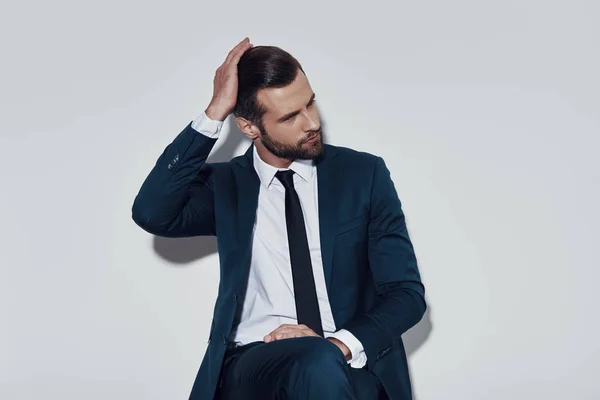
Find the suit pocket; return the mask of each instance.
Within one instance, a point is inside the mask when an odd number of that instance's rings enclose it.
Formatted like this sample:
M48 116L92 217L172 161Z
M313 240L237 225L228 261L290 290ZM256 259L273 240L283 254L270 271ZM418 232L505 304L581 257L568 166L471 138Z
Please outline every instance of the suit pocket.
M336 229L336 235L340 235L347 232L366 225L368 222L368 213L364 212L364 213L346 220L342 222L337 224Z

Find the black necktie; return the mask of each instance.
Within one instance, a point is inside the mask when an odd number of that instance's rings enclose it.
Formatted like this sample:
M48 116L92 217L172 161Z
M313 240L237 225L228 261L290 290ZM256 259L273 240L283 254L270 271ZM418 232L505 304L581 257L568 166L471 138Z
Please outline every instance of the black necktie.
M275 176L279 179L285 188L285 211L293 281L298 324L305 324L320 336L324 336L315 285L303 213L298 195L294 187L293 178L294 170L277 171Z

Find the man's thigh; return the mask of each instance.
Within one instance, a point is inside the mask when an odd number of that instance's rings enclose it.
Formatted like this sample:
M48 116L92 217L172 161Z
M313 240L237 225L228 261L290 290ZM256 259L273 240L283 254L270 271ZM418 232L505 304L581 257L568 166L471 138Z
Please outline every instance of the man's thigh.
M352 385L344 384L340 385L339 399L378 400L381 385L377 377L365 369L356 369L349 366L337 346L324 338L316 337L299 337L279 340L267 343L263 342L256 342L228 351L224 361L222 376L222 385L219 391L220 399L224 400L235 399L282 399L287 397L286 393L294 389L290 384L290 374L298 374L298 360L308 361L307 368L314 364L316 369L324 365L344 366L337 369L337 378L341 377L340 373L345 374L342 378L350 381ZM326 368L321 368L323 375L327 375L330 371ZM336 377L333 370L331 377Z

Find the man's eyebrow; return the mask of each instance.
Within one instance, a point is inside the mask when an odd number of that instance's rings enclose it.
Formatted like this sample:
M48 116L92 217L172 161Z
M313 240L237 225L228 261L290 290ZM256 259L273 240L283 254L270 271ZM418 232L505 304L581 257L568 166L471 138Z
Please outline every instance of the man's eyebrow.
M301 110L298 110L290 112L279 118L278 118L276 122L280 123L283 122L289 118L293 117L295 115L299 114ZM307 106L313 101L315 97L315 94L314 91L308 103L307 102Z

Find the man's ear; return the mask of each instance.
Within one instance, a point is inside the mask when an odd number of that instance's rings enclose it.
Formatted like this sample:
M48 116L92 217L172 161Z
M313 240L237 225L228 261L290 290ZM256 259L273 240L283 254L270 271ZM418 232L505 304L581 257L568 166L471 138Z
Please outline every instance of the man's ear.
M253 123L242 117L236 117L235 122L238 127L249 139L253 140L259 137L259 129Z

